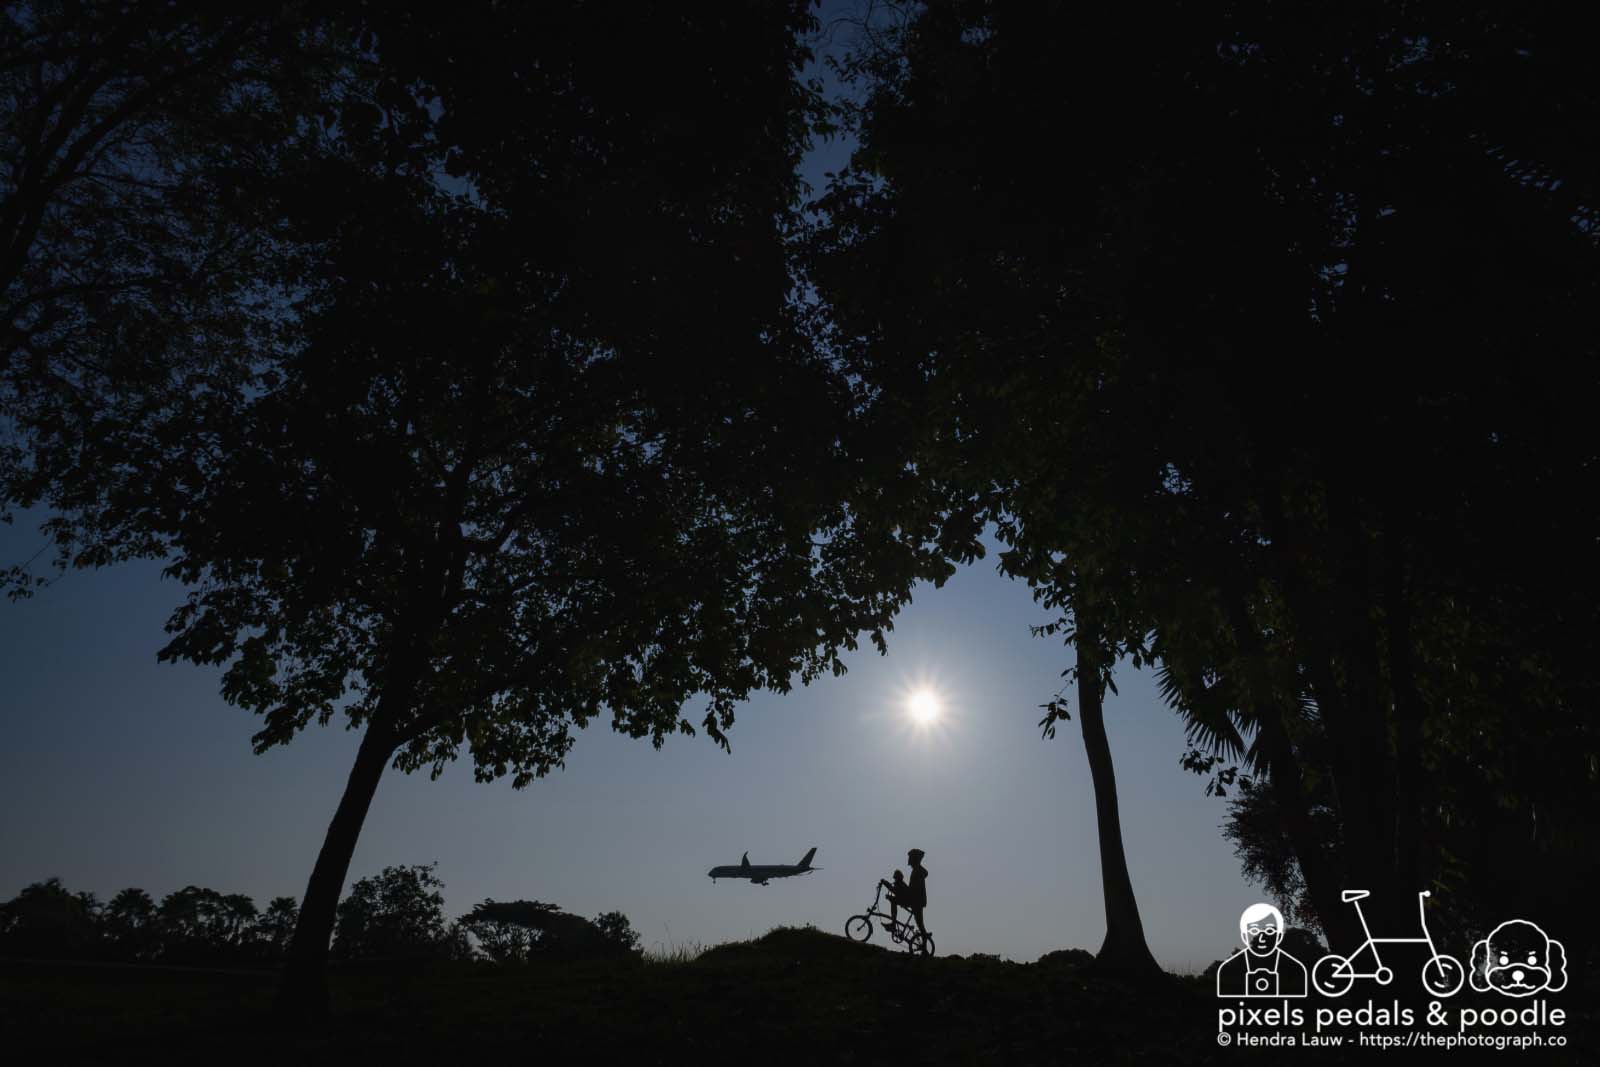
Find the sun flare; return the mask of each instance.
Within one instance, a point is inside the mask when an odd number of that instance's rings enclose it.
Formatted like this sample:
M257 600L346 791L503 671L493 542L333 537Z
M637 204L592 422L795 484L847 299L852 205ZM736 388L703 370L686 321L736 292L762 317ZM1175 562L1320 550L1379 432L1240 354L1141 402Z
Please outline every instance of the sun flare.
M939 697L932 689L920 688L911 693L907 699L906 709L909 717L915 724L925 726L931 725L939 719L942 709L942 703Z

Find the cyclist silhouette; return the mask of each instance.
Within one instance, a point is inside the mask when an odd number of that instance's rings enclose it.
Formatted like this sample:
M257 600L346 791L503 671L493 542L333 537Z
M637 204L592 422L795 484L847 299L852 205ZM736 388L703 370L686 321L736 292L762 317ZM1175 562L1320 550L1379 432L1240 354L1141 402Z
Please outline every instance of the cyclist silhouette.
M925 854L921 849L910 849L907 855L908 863L912 871L909 883L902 880L902 873L896 869L894 883L888 883L890 906L890 923L882 924L884 929L892 932L899 907L905 907L912 915L920 932L926 934L923 916L923 911L926 905L926 893L925 884L928 874L921 862Z

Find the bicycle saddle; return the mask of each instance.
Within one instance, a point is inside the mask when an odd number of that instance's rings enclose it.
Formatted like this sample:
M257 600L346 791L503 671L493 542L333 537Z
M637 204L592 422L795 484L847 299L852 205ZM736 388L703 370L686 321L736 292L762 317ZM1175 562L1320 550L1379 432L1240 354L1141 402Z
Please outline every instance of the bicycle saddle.
M1366 890L1345 890L1341 892L1341 900L1347 903L1356 901L1370 896L1370 891Z

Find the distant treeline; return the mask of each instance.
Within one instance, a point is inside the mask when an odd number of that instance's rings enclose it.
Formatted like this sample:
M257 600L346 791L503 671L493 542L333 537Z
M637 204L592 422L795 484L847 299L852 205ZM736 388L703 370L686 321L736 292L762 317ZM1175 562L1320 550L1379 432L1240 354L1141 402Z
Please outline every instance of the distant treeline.
M103 902L93 892L74 892L54 877L30 885L0 907L0 954L18 957L203 965L271 965L284 959L298 919L298 902L291 896L279 896L260 909L250 896L189 885L156 901L145 889L129 887ZM336 959L444 959L515 963L551 958L638 955L639 938L624 913L613 911L589 920L538 901L484 901L454 920L446 919L440 881L430 865L387 867L381 874L357 881L340 905L330 953Z

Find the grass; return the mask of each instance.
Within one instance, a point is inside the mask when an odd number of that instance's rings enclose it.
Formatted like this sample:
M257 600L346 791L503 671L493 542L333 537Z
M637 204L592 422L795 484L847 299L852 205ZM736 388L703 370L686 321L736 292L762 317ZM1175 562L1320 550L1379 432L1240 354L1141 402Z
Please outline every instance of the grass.
M699 942L678 943L670 940L665 944L658 941L643 952L642 959L648 965L671 966L691 963L706 951L706 946Z
M808 928L781 927L755 939L712 946L671 945L632 961L517 967L441 963L333 973L333 1020L312 1030L293 1027L270 1012L274 976L0 962L0 1027L7 1053L31 1052L9 1062L286 1062L292 1067L337 1058L451 1063L504 1054L551 1063L666 1063L681 1060L830 1064L1085 1063L1232 1063L1251 1051L1215 1046L1217 1000L1209 981L1171 975L1153 984L1130 986L1099 973L1088 953L1069 949L1025 965L985 955L923 959Z
M669 949L645 951L643 961L649 966L671 966L692 963L705 951L704 945L697 944L676 946Z

